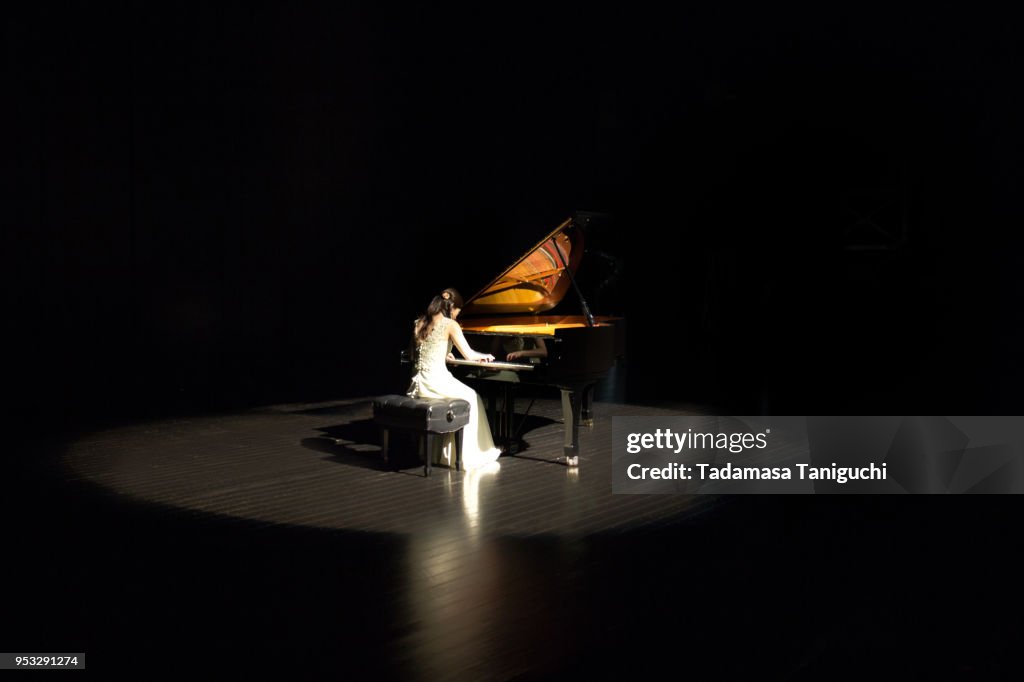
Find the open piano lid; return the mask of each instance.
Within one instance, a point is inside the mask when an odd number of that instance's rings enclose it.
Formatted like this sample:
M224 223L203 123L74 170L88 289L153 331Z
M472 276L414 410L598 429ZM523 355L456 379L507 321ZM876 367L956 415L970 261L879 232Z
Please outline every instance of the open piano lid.
M560 302L571 285L571 281L565 270L567 266L574 275L583 256L583 231L575 222L573 218L569 218L542 239L499 276L469 299L464 306L463 314L472 316L515 313L524 314L534 314L550 310Z

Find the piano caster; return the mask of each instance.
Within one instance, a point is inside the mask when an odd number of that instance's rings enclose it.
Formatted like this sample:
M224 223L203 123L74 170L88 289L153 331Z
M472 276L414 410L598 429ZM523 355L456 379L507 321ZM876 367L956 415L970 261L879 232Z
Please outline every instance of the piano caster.
M574 456L570 457L566 457L566 465L569 467L578 467L578 456Z

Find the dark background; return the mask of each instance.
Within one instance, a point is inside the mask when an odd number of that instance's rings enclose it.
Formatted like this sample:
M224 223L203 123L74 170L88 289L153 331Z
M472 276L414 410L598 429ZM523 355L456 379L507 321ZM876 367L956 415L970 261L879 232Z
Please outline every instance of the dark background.
M141 666L165 642L202 646L248 642L280 662L317 646L323 671L338 669L318 608L349 615L338 641L392 628L366 581L384 583L403 555L357 539L240 531L214 522L187 524L29 472L32 458L57 460L65 435L115 422L277 403L367 396L404 389L405 370L397 364L412 318L445 285L471 294L497 273L496 254L529 245L577 209L609 213L615 222L588 243L625 264L620 278L591 298L595 311L628 319L625 399L632 403L690 402L734 414L1020 414L1022 264L1020 29L1014 17L963 7L779 7L772 3L707 3L682 9L519 6L447 9L342 3L25 3L6 13L2 25L5 323L4 394L9 462L4 482L29 482L2 500L5 583L15 596L5 628L10 647L81 647L113 664L114 652ZM714 614L700 642L723 641L717 661L741 661L728 642L824 639L840 643L819 668L873 665L901 647L906 671L963 664L1018 667L1020 535L1008 520L1018 513L1014 497L875 497L738 500L699 528L676 527L645 541L614 537L587 567L581 589L618 600L609 610L583 598L583 622L629 629L636 649L662 618L694 613L679 595L666 601L659 588L687 570L704 571L711 590L699 613ZM642 595L607 590L622 574L647 566L663 572ZM605 260L588 256L580 277L598 283ZM662 653L678 650L671 628L656 639ZM232 616L211 619L210 598Z
M739 413L1019 413L1021 340L1019 163L1021 104L1016 24L1008 17L948 9L784 8L718 3L684 9L452 10L319 5L70 3L21 8L5 21L3 53L7 112L5 243L12 283L6 288L14 409L54 422L389 393L402 381L395 361L410 320L442 286L455 285L468 295L487 282L495 238L526 247L577 208L610 213L616 221L599 246L625 263L622 277L595 309L628 317L628 401L687 400Z

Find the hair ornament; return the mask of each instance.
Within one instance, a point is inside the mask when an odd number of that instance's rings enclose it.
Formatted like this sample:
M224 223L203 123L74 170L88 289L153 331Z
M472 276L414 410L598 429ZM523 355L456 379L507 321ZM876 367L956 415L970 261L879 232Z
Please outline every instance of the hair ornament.
M442 293L442 298L445 300L450 300L451 296L451 294L447 291L446 291Z

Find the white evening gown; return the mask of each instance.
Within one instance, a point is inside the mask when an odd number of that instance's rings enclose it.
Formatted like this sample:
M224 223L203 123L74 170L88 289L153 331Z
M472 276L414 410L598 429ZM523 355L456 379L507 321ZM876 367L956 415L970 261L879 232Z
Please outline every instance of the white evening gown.
M448 335L449 326L456 323L451 319L442 317L434 326L425 340L417 341L415 364L416 371L406 395L418 398L460 398L470 403L470 415L468 424L463 429L462 463L465 470L477 468L497 460L502 452L494 445L483 402L475 390L453 377L445 362L452 345ZM454 466L453 438L445 438L444 452L437 456L433 453L427 453L442 465Z

